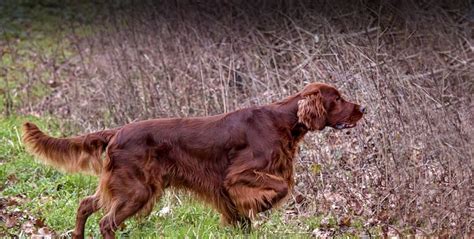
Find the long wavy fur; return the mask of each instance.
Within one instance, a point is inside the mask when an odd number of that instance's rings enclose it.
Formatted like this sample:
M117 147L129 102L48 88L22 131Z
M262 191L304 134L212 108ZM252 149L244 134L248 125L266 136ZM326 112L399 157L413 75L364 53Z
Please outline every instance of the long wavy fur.
M56 138L49 136L44 133L33 123L28 122L23 125L23 141L28 151L37 156L42 162L63 170L67 172L87 172L99 175L102 168L102 161L101 156L108 143L118 130L116 129L105 130L79 136L64 138Z
M308 129L313 130L319 130L324 128L326 120L326 111L323 105L321 95L318 91L305 96L302 100L298 101L298 109L297 113L298 121L304 124Z

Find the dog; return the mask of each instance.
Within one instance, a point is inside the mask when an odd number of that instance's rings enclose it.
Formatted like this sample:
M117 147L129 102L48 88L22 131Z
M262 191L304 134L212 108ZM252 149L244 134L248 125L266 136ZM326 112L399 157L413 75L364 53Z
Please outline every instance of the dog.
M365 108L359 105L345 100L335 87L321 83L310 83L301 91L278 102L266 105L241 109L228 113L205 117L155 119L135 122L116 128L68 138L56 138L46 135L33 123L25 123L23 129L23 141L29 151L46 163L69 172L92 172L100 177L99 185L94 195L88 196L81 201L77 213L75 229L73 234L74 238L83 238L86 219L100 208L106 212L100 223L100 230L104 238L114 238L116 229L126 219L135 215L149 215L155 202L159 200L165 189L170 187L183 189L194 192L199 198L213 206L221 215L222 222L227 225L239 225L250 230L252 218L258 213L271 209L284 202L294 186L293 163L300 142L308 131L318 131L328 127L343 129L354 127L363 116Z

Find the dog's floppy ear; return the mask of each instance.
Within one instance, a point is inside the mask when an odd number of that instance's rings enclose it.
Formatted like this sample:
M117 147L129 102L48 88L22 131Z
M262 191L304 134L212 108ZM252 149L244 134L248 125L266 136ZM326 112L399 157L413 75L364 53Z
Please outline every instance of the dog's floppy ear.
M304 124L309 130L321 130L325 128L326 122L326 111L324 107L322 98L321 93L318 87L306 87L301 93L302 99L298 101L298 109L297 114L299 122Z

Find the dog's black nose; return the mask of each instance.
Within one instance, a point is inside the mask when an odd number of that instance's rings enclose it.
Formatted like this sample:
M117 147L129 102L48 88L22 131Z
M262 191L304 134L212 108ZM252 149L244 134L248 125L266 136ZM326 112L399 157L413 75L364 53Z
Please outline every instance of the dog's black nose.
M359 109L361 113L365 114L366 112L366 107L362 106L360 106Z

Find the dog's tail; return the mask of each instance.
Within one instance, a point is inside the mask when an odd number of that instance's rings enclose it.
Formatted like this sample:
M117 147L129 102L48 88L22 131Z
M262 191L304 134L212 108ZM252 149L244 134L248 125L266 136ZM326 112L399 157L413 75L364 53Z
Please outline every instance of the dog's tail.
M56 138L49 136L44 133L33 123L28 122L23 125L23 141L27 149L32 153L40 158L42 162L49 164L57 168L62 169L68 172L91 172L97 175L100 174L102 167L102 161L101 156L111 139L117 132L119 128L100 131L79 136L64 138Z

